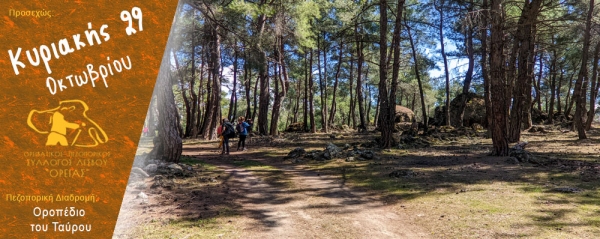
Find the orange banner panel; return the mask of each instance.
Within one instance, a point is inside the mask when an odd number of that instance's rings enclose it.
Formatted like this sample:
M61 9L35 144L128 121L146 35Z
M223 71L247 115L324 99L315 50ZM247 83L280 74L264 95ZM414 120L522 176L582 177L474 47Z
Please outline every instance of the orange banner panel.
M111 238L150 100L177 5L176 0L147 1L53 0L49 1L0 1L0 34L0 120L2 124L0 136L0 191L0 238Z

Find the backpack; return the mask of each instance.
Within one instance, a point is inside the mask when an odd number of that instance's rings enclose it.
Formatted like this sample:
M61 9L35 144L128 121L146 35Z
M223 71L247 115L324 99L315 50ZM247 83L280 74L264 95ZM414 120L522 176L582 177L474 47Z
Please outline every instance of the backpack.
M236 125L236 134L239 135L244 131L243 128L242 124L240 123Z
M234 128L232 124L228 122L224 122L225 130L223 133L224 136L230 138L234 138L236 135Z

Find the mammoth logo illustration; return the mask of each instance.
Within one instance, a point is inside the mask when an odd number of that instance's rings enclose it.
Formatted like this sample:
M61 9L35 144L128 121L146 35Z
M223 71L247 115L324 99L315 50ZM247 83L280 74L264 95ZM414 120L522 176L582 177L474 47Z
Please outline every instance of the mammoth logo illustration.
M80 100L66 100L59 102L59 106L55 108L46 110L31 110L28 116L27 121L28 126L38 133L43 134L47 134L46 146L52 146L59 145L64 146L87 147L94 147L100 144L108 142L108 137L101 127L89 118L87 117L86 113L89 109L86 103ZM82 131L85 134L81 135Z

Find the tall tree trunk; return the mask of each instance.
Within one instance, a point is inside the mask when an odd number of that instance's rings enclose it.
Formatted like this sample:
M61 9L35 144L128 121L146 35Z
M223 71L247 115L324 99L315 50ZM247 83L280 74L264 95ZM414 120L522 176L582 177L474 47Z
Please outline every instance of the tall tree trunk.
M233 71L233 82L231 94L230 98L230 102L228 115L228 119L233 122L234 122L235 114L237 113L236 110L237 100L238 102L237 95L237 71L238 57L237 42L235 42L234 49Z
M367 125L370 124L370 114L372 103L372 96L373 98L372 92L372 88L370 84L366 83L365 86L367 92L365 103L366 112L365 113L366 119L366 123ZM369 69L369 65L367 65L365 76L366 78L369 74L368 73ZM378 117L376 113L375 119L379 118ZM378 101L376 104L376 107L378 107Z
M491 25L490 52L490 96L494 101L491 106L492 110L491 132L493 147L492 155L503 156L508 156L508 150L507 123L508 116L506 110L509 105L506 105L507 99L506 81L504 69L504 60L503 53L505 46L503 8L502 6L503 0L491 0L491 9L490 13Z
M299 76L296 80L296 97L294 109L294 114L293 118L292 123L297 123L298 121L299 114L299 110L302 92L302 82L300 77Z
M544 52L540 51L539 62L539 69L537 81L537 84L535 84L536 95L536 99L538 111L542 111L541 97L542 93L541 88L541 80L543 76L543 53Z
M387 0L380 0L380 31L379 48L380 52L379 57L379 83L378 87L379 95L378 100L379 104L378 117L374 117L380 124L375 123L380 130L381 134L380 148L391 148L393 139L392 134L393 130L390 126L392 122L388 122L391 102L389 102L388 89L387 83L388 79L387 54L387 39L388 35L387 24Z
M586 94L587 88L588 68L587 69L588 61L588 53L590 45L591 26L594 8L594 0L590 0L588 12L586 20L586 26L584 34L583 46L581 60L582 64L576 81L574 90L573 97L576 103L576 108L573 121L574 125L577 130L579 139L586 139L587 137L585 129L585 122L584 118L586 113Z
M308 111L309 87L309 75L311 70L308 64L308 60L309 52L305 53L305 72L304 91L303 112L303 129L304 133L309 131L308 122Z
M176 55L174 51L175 50L171 50L173 57L175 65L175 69L176 69L179 86L184 104L184 109L186 113L186 125L185 130L182 134L181 137L186 137L190 136L192 128L191 118L192 118L191 108L191 104L190 100L187 96L185 87L184 86L184 80L183 69L181 69Z
M148 120L148 134L147 136L151 137L155 137L156 133L156 126L157 122L156 118L157 105L156 101L156 96L152 96L150 104L148 110L147 116Z
M154 93L157 98L157 107L159 111L158 128L158 140L154 140L155 144L150 154L152 158L159 159L168 162L179 162L182 151L182 141L179 132L178 117L177 108L175 104L173 92L173 79L171 75L170 52L170 48L168 43L167 49L163 55L163 57Z
M352 49L349 50L350 54L350 64L349 83L350 103L349 110L349 114L348 123L346 123L350 126L351 125L353 129L356 128L356 118L355 107L356 103L354 91L354 84L353 86L354 80L354 57Z
M194 138L198 138L198 136L202 134L203 116L202 112L205 112L204 95L203 87L205 63L206 61L204 55L205 57L205 48L204 45L201 49L200 58L200 65L199 84L197 96L198 96L197 102L198 106L197 114L196 117Z
M531 107L531 94L532 82L534 75L534 45L535 24L542 0L526 0L519 20L515 44L519 44L518 61L518 73L514 88L514 96L511 109L509 134L508 138L509 142L516 142L520 140L521 130L529 125L523 123L526 114L530 113Z
M439 22L438 27L439 37L441 48L441 53L444 65L445 83L445 93L446 98L444 112L445 119L443 124L449 126L451 122L450 121L450 85L448 65L447 58L445 50L444 37L443 31L444 17L444 12L442 8L444 7L445 0L440 0L439 6L434 2L434 8L438 11L439 15Z
M326 83L327 79L326 70L324 77L321 70L321 58L320 37L317 41L317 68L319 76L319 81L321 112L321 119L322 131L326 133L328 132L327 117L327 108L326 87ZM326 60L327 58L325 49L323 49L324 53L323 52L324 64L324 70L327 66Z
M278 64L274 64L279 66L279 77L278 75L279 82L276 81L276 85L275 96L271 120L271 126L270 135L274 136L278 134L278 125L280 114L280 110L282 102L284 101L289 87L289 83L288 76L285 64L284 49L283 37L279 35L278 48L277 50ZM281 86L281 91L279 91L279 86Z
M367 125L371 123L371 119L368 117L371 117L371 109L373 105L371 102L373 101L373 96L371 93L371 86L372 85L368 84L364 86L367 88L367 95L364 97L368 100L365 100L365 106L366 110L365 114L367 122L366 120L366 123ZM379 117L379 112L376 112L375 115L375 119L378 119ZM376 107L377 105L377 109L379 109L379 98L377 101ZM376 128L377 126L377 122L376 120L374 124ZM369 69L368 66L367 69Z
M558 114L562 114L562 110L561 95L562 82L564 78L564 74L565 70L563 68L561 63L561 67L559 67L561 73L558 81L558 85L556 87L556 94L557 112Z
M488 4L487 0L482 0L482 9L487 10L483 12L482 25L485 26L480 28L480 38L482 51L481 58L481 63L482 74L484 82L484 99L486 111L486 126L488 129L488 136L491 137L493 116L492 118L491 83L488 65L489 61L488 58L488 54L491 50L487 48L488 44L488 35L487 30L489 27L488 18L490 18L491 14L489 14Z
M332 101L329 116L329 125L334 125L336 110L337 110L336 99L338 85L338 81L341 69L342 62L343 48L343 41L341 41L339 47L339 55L337 67L334 82L334 86L332 96Z
M380 100L378 96L376 100L375 109L374 124L375 128L378 128L379 126L380 104ZM371 100L369 100L368 108L367 112L371 112L370 111L371 107ZM371 91L372 87L369 86L369 94ZM371 115L368 113L367 116ZM367 118L369 122L371 121ZM371 95L370 93L369 95Z
M206 140L211 140L216 139L216 129L221 113L220 109L221 93L220 69L221 61L220 38L218 31L218 26L215 25L211 30L210 57L210 64L209 68L211 72L211 85L209 93L211 95L210 100L207 104L207 111L203 125L204 132L202 137Z
M310 126L310 132L312 133L316 133L316 128L314 110L314 104L313 106L314 98L313 90L314 88L314 84L312 71L313 61L313 50L310 51L309 62L309 72L308 76L309 76L308 80L309 84L309 93L308 91L309 99L309 108Z
M269 129L269 135L273 136L277 135L277 131L278 121L275 121L273 117L279 117L281 102L279 101L280 83L282 81L281 72L278 62L273 62L272 66L274 88L273 89L274 96L273 99L273 105L271 111L271 119ZM274 44L277 45L277 43Z
M359 132L366 131L367 122L365 120L365 116L364 97L362 88L364 83L362 77L362 69L364 62L363 46L362 37L359 33L358 28L358 23L355 23L355 33L357 48L357 54L358 58L357 63L357 74L356 93L356 97L358 101L359 113L360 124L358 126Z
M573 88L573 79L575 75L575 73L573 73L578 71L578 69L576 65L575 68L569 79L569 83L566 97L565 98L565 117L569 118L570 115L575 101L572 96L571 92Z
M198 97L195 91L196 75L196 54L195 50L197 42L195 40L195 26L192 32L192 36L191 61L191 72L190 87L191 103L192 105L190 121L186 123L191 126L191 131L189 136L196 138L198 131L196 116L197 115L199 103L198 101Z
M258 132L260 135L264 135L268 134L268 114L270 94L269 93L269 85L268 68L267 55L266 51L262 47L260 41L258 42L257 47L259 52L258 56L259 58L259 78L260 86L259 107L258 120L257 124L258 128ZM262 36L265 26L266 19L266 15L263 14L258 17L258 37Z
M473 76L475 60L474 54L473 39L473 26L469 25L468 24L465 35L465 40L466 50L468 61L468 65L463 84L461 101L458 107L457 112L449 112L452 114L451 118L458 122L450 122L455 127L460 127L464 125L464 113L468 99L467 95L468 95ZM468 11L472 13L473 7L473 1L471 0ZM482 47L484 45L482 42Z
M249 120L252 116L251 100L250 95L251 88L252 82L251 83L252 76L252 72L248 63L248 56L249 55L245 54L244 63L244 79L245 85L246 105L246 109L245 118Z
M422 113L424 129L424 133L428 131L428 123L427 110L424 97L424 93L422 83L420 76L418 62L417 55L411 33L410 28L406 22L406 26L407 30L411 47L414 63L415 74L418 82L419 91L421 102Z
M258 95L258 91L259 77L257 77L257 78L255 81L253 95L253 105L252 116L251 118L254 123L256 117L258 106L258 98L257 100Z
M382 121L380 127L387 132L382 131L382 148L391 148L395 143L393 137L393 133L395 129L396 103L396 94L398 86L398 81L400 69L400 39L402 20L404 4L404 0L399 0L396 6L396 16L394 28L394 34L392 44L393 54L392 77L389 97L387 105L387 109L385 108L380 109L381 112L387 111L384 116L381 117Z
M554 117L554 113L556 94L556 86L557 70L556 66L557 58L556 49L552 49L552 53L550 65L550 99L548 109L548 124L553 124ZM552 43L554 46L554 36L552 36Z
M594 48L592 76L591 80L590 89L590 104L588 113L587 118L586 126L586 130L590 130L595 115L596 105L596 100L598 93L598 88L599 84L597 82L598 72L598 68L600 48L600 42L598 42Z

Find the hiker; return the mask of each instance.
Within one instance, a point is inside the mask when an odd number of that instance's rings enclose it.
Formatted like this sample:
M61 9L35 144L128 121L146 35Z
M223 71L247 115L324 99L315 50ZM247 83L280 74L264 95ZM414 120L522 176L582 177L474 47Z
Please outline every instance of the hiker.
M245 117L241 116L238 119L238 123L236 127L236 131L238 132L239 136L239 138L237 150L239 151L241 146L243 151L246 151L247 149L245 146L246 137L248 136L248 130L251 126L252 125L245 121Z
M222 122L223 122L221 127L222 129L223 143L223 149L221 154L229 155L230 152L229 147L229 139L235 137L235 131L234 127L229 121L227 118L223 118Z
M217 148L222 148L223 144L224 136L223 138L222 131L223 121L222 119L218 127L217 128L217 134L219 137L219 144Z

